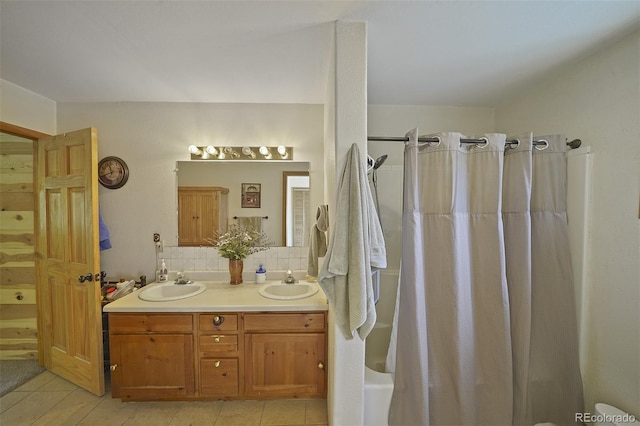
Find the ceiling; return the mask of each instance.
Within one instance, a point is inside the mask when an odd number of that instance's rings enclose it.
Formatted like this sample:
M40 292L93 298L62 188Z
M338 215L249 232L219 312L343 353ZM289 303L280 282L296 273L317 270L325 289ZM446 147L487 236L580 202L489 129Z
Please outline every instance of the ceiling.
M273 0L251 1L4 1L0 1L0 78L59 102L110 102L127 101L174 102L324 103L332 38L331 21L367 21L368 43L368 104L492 106L562 68L640 28L640 1L516 1L277 1Z

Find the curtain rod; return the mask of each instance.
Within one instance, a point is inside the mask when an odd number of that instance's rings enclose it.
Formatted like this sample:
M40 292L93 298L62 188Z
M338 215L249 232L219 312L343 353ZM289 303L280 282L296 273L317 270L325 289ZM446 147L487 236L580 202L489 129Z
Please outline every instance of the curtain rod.
M409 137L382 137L370 136L366 139L369 141L382 141L405 142L409 141ZM460 144L474 144L478 145L487 143L487 140L483 138L475 139L468 139L460 138ZM435 143L439 142L439 139L434 137L418 137L418 143ZM575 139L567 143L567 146L572 149L580 147L581 143L581 139ZM533 140L533 146L542 145L547 145L548 141L540 139L542 140ZM515 140L507 140L506 144L510 145L519 143L519 141L514 139Z

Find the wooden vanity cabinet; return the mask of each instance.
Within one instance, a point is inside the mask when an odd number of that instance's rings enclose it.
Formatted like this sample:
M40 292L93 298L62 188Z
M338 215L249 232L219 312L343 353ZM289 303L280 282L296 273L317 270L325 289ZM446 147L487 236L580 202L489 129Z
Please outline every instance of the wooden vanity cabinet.
M326 316L324 312L305 313L297 312L293 313L244 313L245 367L245 393L247 397L326 397Z
M227 200L229 189L221 187L190 187L180 186L178 190L178 246L197 246L210 244L204 239L208 238L213 239L215 231L223 231L227 230L228 212L228 204Z
M326 397L326 343L327 339L326 312L221 312L217 313L109 313L109 325L112 396L127 401L134 400L247 399Z
M124 400L153 400L190 398L195 394L193 314L128 314L110 313L109 318L110 352L110 362L112 389L112 396Z

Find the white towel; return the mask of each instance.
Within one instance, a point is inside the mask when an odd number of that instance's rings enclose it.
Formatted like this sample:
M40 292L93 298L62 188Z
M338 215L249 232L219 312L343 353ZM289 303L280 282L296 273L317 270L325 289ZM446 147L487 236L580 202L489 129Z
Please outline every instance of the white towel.
M258 216L254 216L252 217L237 217L237 224L242 228L255 230L257 232L262 232L262 217Z
M318 277L318 258L326 256L327 246L326 232L329 228L328 209L328 205L322 205L318 207L316 218L316 223L311 227L310 237L307 274L312 277Z
M358 145L353 144L349 152L338 189L335 224L329 248L320 272L318 281L325 293L333 310L337 324L347 339L352 339L356 330L363 340L373 328L376 318L371 272L377 268L386 268L386 251L381 227L375 209L364 165L361 161Z

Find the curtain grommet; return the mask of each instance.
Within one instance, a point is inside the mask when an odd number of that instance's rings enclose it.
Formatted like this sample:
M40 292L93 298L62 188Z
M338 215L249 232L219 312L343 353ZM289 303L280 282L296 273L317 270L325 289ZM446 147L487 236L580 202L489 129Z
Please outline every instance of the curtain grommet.
M549 143L548 140L542 139L534 141L534 148L540 151L547 149L549 147ZM539 146L544 145L541 147Z

